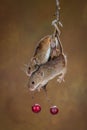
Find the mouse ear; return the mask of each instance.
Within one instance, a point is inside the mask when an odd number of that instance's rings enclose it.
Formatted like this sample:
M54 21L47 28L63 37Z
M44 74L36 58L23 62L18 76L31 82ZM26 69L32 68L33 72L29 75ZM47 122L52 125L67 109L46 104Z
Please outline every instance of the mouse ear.
M36 64L35 63L35 67L37 70L40 66Z
M35 65L37 64L36 59L34 56L31 60L31 62L32 60Z

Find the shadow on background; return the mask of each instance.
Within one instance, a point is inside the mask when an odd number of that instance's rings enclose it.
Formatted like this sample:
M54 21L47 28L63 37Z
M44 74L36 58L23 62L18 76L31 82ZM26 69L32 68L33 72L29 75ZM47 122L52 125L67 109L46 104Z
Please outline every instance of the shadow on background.
M37 0L38 1L32 0L23 0L19 1L13 0L0 0L0 129L3 130L48 130L46 129L55 130L87 130L87 73L86 69L87 59L87 0L80 1L78 0L75 1L71 0L61 0L61 12L60 10L61 16L61 21L64 27L60 30L62 31L61 38L65 53L68 59L68 70L67 74L65 78L65 83L58 84L54 78L51 82L50 81L47 88L48 92L48 96L49 96L53 105L57 105L60 109L60 113L56 116L52 116L49 112L50 103L47 102L46 97L43 91L36 93L35 99L33 101L31 96L27 87L28 78L21 70L23 64L28 63L31 57L36 45L38 40L44 36L53 32L53 28L51 25L51 21L55 18L53 17L55 10L55 0L43 0L45 1ZM40 103L42 107L41 113L37 114L32 113L31 106L35 103Z

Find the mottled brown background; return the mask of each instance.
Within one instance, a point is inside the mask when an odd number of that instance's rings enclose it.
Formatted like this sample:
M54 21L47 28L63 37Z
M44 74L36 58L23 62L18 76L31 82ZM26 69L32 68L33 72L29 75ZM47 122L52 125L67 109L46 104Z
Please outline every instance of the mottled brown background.
M28 63L28 62L31 57L36 45L37 41L44 36L52 33L53 29L50 22L55 18L53 17L55 10L55 0L0 0L0 130L48 130L46 129L55 130L87 130L87 67L87 29L87 0L61 0L61 20L64 27L60 30L62 31L61 38L62 43L66 54L68 58L68 70L67 74L65 78L65 83L58 84L55 79L50 82L47 88L48 90L48 94L53 104L59 106L60 112L57 116L53 116L49 113L49 109L50 105L47 101L44 92L36 93L35 99L33 101L27 87L28 78L21 69L24 63ZM42 107L41 113L37 114L32 113L31 109L31 105L35 103L40 103Z

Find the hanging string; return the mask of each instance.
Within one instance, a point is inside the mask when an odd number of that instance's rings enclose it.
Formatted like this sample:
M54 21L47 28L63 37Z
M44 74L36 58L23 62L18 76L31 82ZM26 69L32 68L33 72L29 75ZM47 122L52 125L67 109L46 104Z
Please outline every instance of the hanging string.
M56 0L56 14L55 12L56 19L52 21L52 24L58 31L59 36L61 32L60 31L58 25L62 27L64 26L62 24L59 20L59 12L60 8L59 4L59 0Z
M58 23L59 21L59 11L60 9L59 4L59 0L56 0L56 19Z

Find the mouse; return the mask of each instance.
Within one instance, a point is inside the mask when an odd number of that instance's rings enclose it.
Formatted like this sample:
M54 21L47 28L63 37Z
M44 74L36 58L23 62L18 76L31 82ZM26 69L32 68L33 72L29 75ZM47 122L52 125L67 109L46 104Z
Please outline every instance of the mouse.
M64 82L64 77L67 71L67 58L65 54L64 53L62 44L59 38L59 34L57 28L55 30L54 37L58 38L57 39L58 44L56 47L56 57L55 55L52 59L51 57L50 60L44 64L40 66L38 70L36 72L32 73L32 74L29 80L28 86L30 90L30 91L34 91L36 90L40 91L41 87L42 88L46 90L46 85L47 87L48 82L57 76L58 76L57 80L60 84L63 80ZM58 46L60 51L61 52L57 55L57 46ZM53 54L52 50L53 52L54 50L53 51L54 47L54 46L51 45L51 53Z
M40 65L46 63L48 61L51 51L50 45L51 41L51 35L48 35L44 37L38 42L34 52L33 56L27 66L27 68L26 72L27 76L29 76L30 77L32 73L38 69Z
M64 79L65 73L66 75L67 65L67 60L66 55L62 54L59 55L59 56L52 59L39 67L39 69L33 73L32 74L29 80L28 85L30 91L34 91L36 90L40 91L42 88L46 89L46 86L50 80L51 80L57 76L58 77L57 80L60 84Z
M55 56L57 56L59 52L59 49L57 49L58 43L58 38L57 38L55 34L55 36L51 35L48 35L46 36L39 41L35 49L33 56L28 64L26 68L26 75L30 77L34 71L35 72L40 66L40 65L44 64L48 61Z

